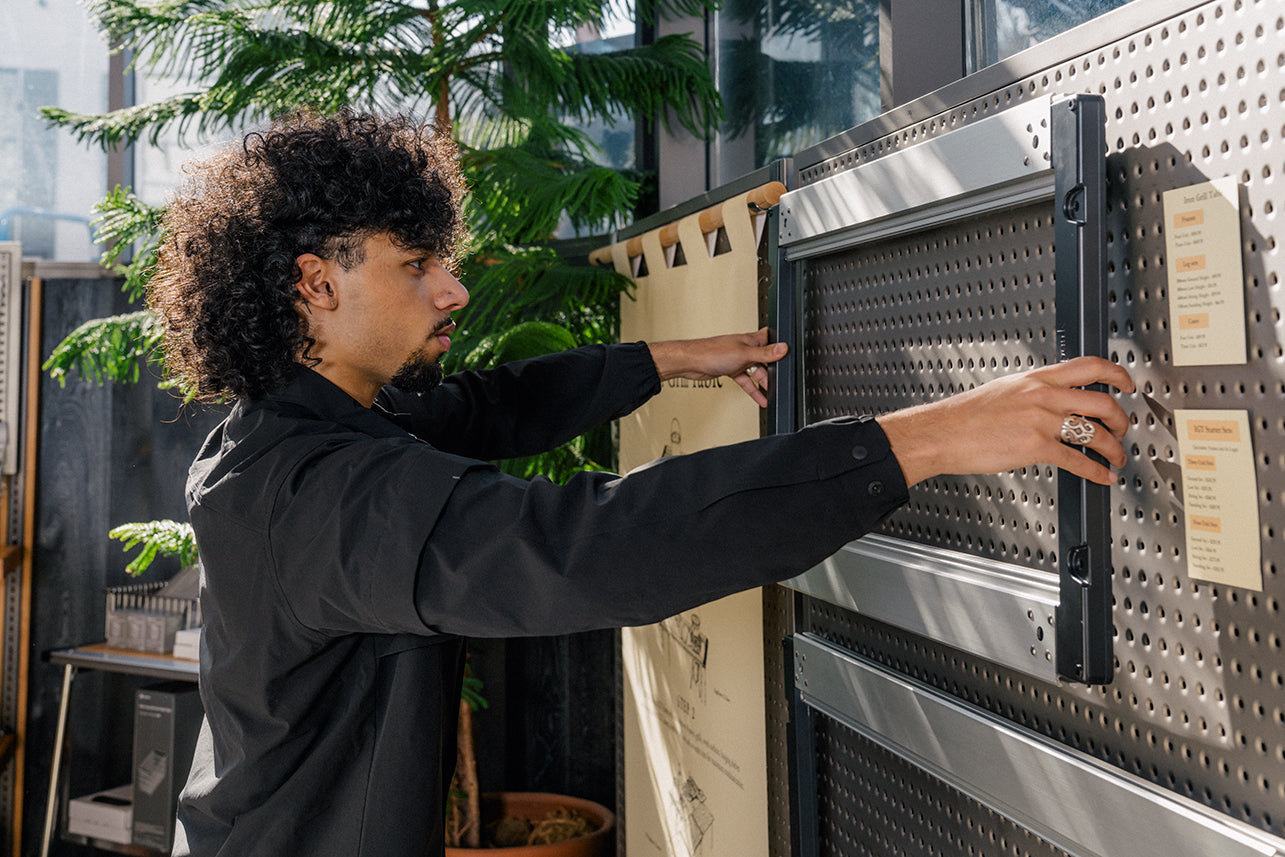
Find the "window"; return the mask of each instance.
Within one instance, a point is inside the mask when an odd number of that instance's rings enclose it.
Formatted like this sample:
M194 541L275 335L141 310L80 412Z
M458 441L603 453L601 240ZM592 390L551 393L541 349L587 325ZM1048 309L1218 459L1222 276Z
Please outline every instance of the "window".
M572 53L599 54L628 50L635 44L636 30L633 1L604 4L604 18L597 27L586 25L574 31L558 31L550 41ZM636 167L636 146L635 121L631 115L624 113L614 113L610 122L598 119L582 122L580 129L597 148L593 160L598 164L618 170L630 170ZM556 234L557 238L576 238L576 231L565 217ZM592 229L597 233L621 224L600 224Z
M108 49L78 0L19 0L0 7L0 240L22 241L24 256L70 261L96 260L99 254L89 229L93 206L106 192L106 154L78 143L69 132L49 127L37 111L42 106L58 106L77 111L102 111L107 107Z
M725 101L727 120L715 148L713 185L718 185L873 118L880 112L879 73L879 0L825 0L809 4L794 0L728 0L714 18L714 56L718 85Z
M970 71L975 71L1004 59L1125 4L1131 0L1007 0L968 0L968 65Z

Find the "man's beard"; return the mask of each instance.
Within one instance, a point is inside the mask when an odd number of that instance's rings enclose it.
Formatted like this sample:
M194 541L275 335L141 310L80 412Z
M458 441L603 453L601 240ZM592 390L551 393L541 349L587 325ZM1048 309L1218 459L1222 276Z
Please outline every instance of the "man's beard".
M429 392L441 384L444 376L444 371L440 362L427 358L424 354L416 352L396 372L390 381L391 386L406 392L415 393L424 393Z

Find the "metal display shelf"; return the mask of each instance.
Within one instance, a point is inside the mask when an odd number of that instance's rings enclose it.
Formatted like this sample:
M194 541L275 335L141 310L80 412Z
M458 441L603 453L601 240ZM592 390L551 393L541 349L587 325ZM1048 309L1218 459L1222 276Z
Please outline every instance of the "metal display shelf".
M50 772L50 779L40 857L48 856L57 820L65 740L73 679L78 670L87 669L166 680L198 682L199 663L170 656L118 649L98 643L47 652L47 660L64 668L56 730ZM65 833L66 840L122 854L147 856L161 853L154 850L133 845L116 843Z

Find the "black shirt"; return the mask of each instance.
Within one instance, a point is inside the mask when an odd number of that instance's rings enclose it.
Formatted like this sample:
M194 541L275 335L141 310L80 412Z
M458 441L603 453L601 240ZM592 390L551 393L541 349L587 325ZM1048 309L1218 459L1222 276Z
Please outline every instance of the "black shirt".
M175 855L391 857L442 853L445 794L452 770L463 652L460 636L543 635L653 622L726 594L796 575L869 529L907 498L900 469L876 423L850 417L796 433L659 461L624 476L580 473L563 486L508 477L482 461L545 450L637 407L661 387L645 344L579 349L486 372L451 375L439 390L421 397L386 389L368 410L313 371L300 367L293 384L259 402L241 402L207 441L189 475L188 504L203 563L201 692L206 714L187 787L180 802Z

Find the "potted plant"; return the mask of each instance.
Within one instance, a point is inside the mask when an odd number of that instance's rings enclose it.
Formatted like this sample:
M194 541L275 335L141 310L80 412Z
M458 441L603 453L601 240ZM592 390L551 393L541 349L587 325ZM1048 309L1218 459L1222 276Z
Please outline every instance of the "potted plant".
M481 793L478 781L473 719L476 710L486 708L487 704L481 693L481 682L467 665L460 703L458 730L458 759L448 807L446 857L468 857L479 849L486 849L487 857L608 857L614 849L615 825L614 813L600 804L584 799L548 793L528 792Z

